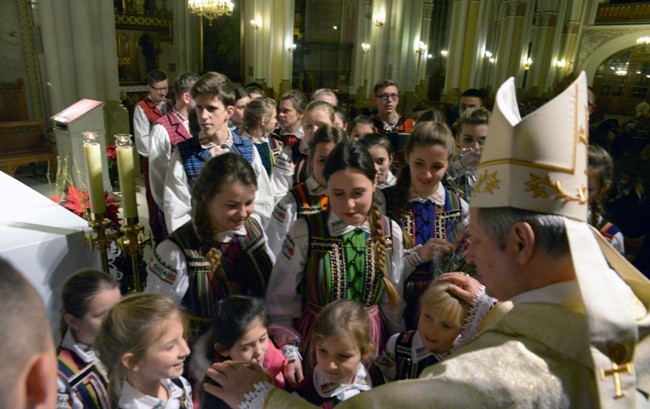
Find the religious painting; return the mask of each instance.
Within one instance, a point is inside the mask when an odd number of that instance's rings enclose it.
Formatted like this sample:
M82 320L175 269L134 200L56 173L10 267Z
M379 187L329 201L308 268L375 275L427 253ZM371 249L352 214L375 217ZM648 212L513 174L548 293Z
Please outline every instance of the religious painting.
M216 71L225 74L233 81L242 83L243 78L242 74L241 39L240 8L236 6L231 16L220 16L213 20L210 25L207 19L203 18L203 72Z

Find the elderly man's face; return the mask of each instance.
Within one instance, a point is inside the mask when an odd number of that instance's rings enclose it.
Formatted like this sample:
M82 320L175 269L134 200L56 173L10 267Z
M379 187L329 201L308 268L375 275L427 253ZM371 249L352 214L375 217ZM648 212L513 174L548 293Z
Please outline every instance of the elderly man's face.
M470 263L476 265L480 281L486 286L486 291L492 296L502 300L507 300L519 293L517 277L514 273L515 262L509 237L503 245L499 243L484 230L481 227L477 221L478 213L478 209L471 209L469 230L470 234L470 244L466 256L466 260Z

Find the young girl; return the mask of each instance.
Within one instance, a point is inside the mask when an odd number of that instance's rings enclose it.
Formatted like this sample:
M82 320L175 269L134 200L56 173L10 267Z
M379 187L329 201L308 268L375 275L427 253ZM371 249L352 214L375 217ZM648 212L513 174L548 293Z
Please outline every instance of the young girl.
M190 384L182 377L184 369L184 362L190 352L184 336L187 325L182 313L168 297L155 294L138 293L127 296L114 306L105 317L95 342L96 349L109 374L109 395L111 406L127 409L146 408L170 408L193 409Z
M271 133L275 130L276 124L276 104L274 100L268 97L262 97L250 101L246 106L244 111L242 128L244 137L247 137L252 140L257 150L268 175L270 175L275 159L282 149L282 145L278 139Z
M279 345L304 341L305 349L309 351L308 336L312 320L326 304L339 299L354 300L366 308L373 322L373 339L378 351L384 343L386 326L393 333L403 330L401 294L403 279L414 267L409 263L403 267L402 233L397 224L380 213L372 201L376 183L376 171L370 154L356 142L343 141L334 148L326 162L323 172L329 198L329 210L297 219L285 240L270 279L266 299L272 321L277 327L272 334Z
M226 153L209 160L193 186L194 212L191 221L183 225L157 246L148 268L147 285L145 291L159 293L169 296L178 305L182 305L188 309L190 322L190 343L207 330L213 317L213 307L215 302L230 295L241 294L263 297L274 259L266 243L266 238L257 215L253 214L257 180L250 164L238 154Z
M325 306L316 318L312 328L312 333L316 365L312 375L308 376L299 388L298 393L309 402L322 408L330 408L341 402L373 387L373 382L366 367L376 348L372 335L372 323L366 311L357 302L339 299Z
M367 116L363 115L359 115L352 120L349 125L349 138L352 140L358 140L362 135L374 133L373 119Z
M375 193L375 201L381 213L385 215L386 209L386 202L384 189L394 186L396 182L396 178L393 174L390 169L392 162L392 146L387 136L381 134L371 133L362 136L358 139L359 143L368 150L373 158L377 172L377 190Z
M398 222L405 232L405 248L416 248L412 254L417 261L413 263L421 263L415 272L408 277L403 295L407 305L405 318L408 329L414 329L416 324L417 300L434 278L432 260L441 256L443 252L453 251L455 236L465 222L468 212L467 203L444 187L441 181L444 176L455 148L454 140L448 127L442 123L424 122L417 125L410 137L404 151L406 161L395 186L386 190L387 206L387 214Z
M309 144L318 128L325 125L333 125L335 118L334 109L329 103L317 100L309 103L305 109L302 119L303 138L299 144L295 144L289 149L285 148L279 156L271 176L271 184L276 198L282 198L287 193L289 189L306 180L310 174L310 170L308 164Z
M308 179L292 188L276 206L267 230L270 248L274 255L278 255L287 234L296 219L305 215L319 212L327 208L328 199L323 174L325 163L330 153L338 143L345 139L345 133L336 127L326 125L318 129L309 144L311 173Z
M284 376L283 372L287 366L287 360L269 338L267 329L269 322L263 299L244 296L232 296L217 302L210 331L200 338L194 350L192 366L198 379L204 379L205 371L215 362L230 360L260 364L274 380L276 386L284 389ZM202 392L200 407L204 408L215 409L219 407L227 407L223 402L209 394Z
M624 245L624 238L619 228L610 222L604 219L603 212L602 201L613 184L613 164L610 156L606 150L599 146L590 144L588 154L588 196L589 210L588 219L590 224L598 229L603 236L610 242L614 248L622 254L625 254Z
M418 378L423 369L445 359L450 351L470 339L473 334L468 334L467 329L477 327L463 325L470 320L470 305L465 301L449 292L450 283L441 281L432 283L423 294L419 301L420 307L417 329L393 335L387 342L385 351L381 353L375 364L381 371L386 381ZM493 301L482 289L475 302L487 303L487 308L472 308L473 312L482 311L480 319L484 318ZM464 332L461 337L461 328Z
M113 278L104 272L93 270L82 270L69 277L64 284L62 290L61 332L62 340L58 350L58 365L59 375L57 390L59 403L65 403L74 409L87 408L109 409L107 387L108 381L105 369L99 360L93 348L103 317L109 309L119 301L121 296L118 284Z
M280 126L278 133L280 140L283 141L286 147L292 147L303 139L303 132L301 120L308 101L307 97L300 90L294 89L284 93L281 97L279 106L278 119L278 123Z

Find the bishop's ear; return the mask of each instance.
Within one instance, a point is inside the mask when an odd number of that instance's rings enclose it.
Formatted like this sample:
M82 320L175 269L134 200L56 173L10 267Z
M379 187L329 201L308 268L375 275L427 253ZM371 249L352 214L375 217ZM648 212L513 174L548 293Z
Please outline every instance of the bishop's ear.
M526 264L532 257L534 253L535 241L535 233L531 225L526 222L516 222L513 226L509 233L509 239L514 248L517 261L521 264Z

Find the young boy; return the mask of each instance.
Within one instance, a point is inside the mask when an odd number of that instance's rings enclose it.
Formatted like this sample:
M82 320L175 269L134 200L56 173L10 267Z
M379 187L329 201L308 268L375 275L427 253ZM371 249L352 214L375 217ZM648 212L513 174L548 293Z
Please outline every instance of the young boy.
M213 157L226 152L233 152L241 155L252 165L257 177L258 188L255 198L255 212L261 217L264 228L268 222L273 208L273 197L271 192L269 179L258 154L251 141L231 132L228 126L228 121L234 112L235 92L230 80L225 75L215 72L207 72L192 86L191 95L195 102L200 131L190 139L179 143L172 154L171 162L166 175L163 201L167 228L170 233L191 219L192 206L191 195L191 186L206 162Z
M158 217L157 223L161 228L159 232L154 231L154 242L159 243L167 237L168 233L165 227L165 220L163 212L163 194L167 170L169 166L173 148L182 141L191 139L189 120L189 114L194 110L195 102L191 95L191 89L199 78L197 74L189 72L180 75L177 79L174 89L175 102L173 107L169 112L156 122L152 128L150 134L149 161L149 183L152 196L159 210L157 215L149 214L149 218Z

